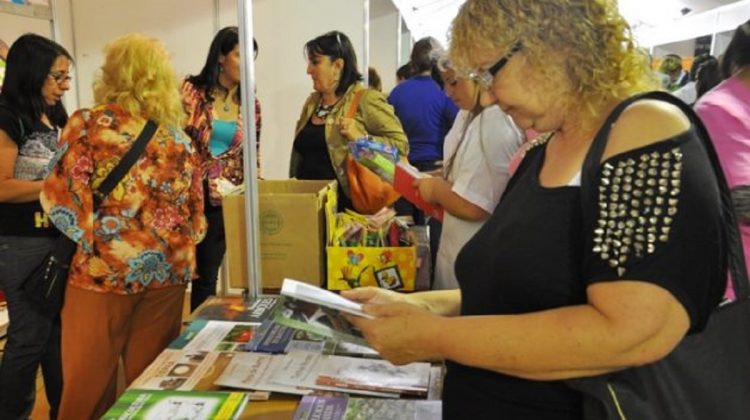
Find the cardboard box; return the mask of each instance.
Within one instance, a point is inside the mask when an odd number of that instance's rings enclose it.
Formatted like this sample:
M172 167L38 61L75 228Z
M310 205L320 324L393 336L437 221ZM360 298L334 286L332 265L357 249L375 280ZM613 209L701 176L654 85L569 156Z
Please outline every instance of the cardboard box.
M273 180L258 180L259 204L259 222L262 287L268 289L280 289L283 278L288 277L319 286L323 284L326 275L325 266L326 225L324 205L329 198L335 200L337 185L335 181ZM227 266L231 288L247 288L247 274L245 226L245 203L244 194L232 194L224 197L222 205L225 225Z

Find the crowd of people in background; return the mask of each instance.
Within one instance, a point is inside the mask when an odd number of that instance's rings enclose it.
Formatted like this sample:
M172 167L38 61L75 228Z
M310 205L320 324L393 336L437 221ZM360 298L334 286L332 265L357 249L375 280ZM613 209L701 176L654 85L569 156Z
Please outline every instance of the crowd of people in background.
M304 43L306 70L313 85L294 128L289 178L338 180L339 210L353 209L346 169L349 143L363 137L393 147L415 168L432 176L415 182L422 198L446 209L443 224L426 217L404 200L396 203L396 211L430 227L434 269L433 291L408 295L368 288L344 292L379 319L354 321L374 347L391 362L448 359L443 408L447 418L488 418L500 408L521 418L552 419L581 418L581 396L558 381L655 361L671 351L686 334L702 330L723 292L720 220L715 198L699 186L720 181L696 177L706 171L707 157L684 113L677 107L639 96L648 91L665 90L694 107L708 129L732 193L750 266L750 24L739 25L723 56L697 55L687 71L679 54L660 56L657 70L635 45L612 2L593 2L578 11L572 1L468 0L454 20L448 51L432 37L416 41L408 63L397 69L395 87L387 93L377 69L369 68L366 86L351 41L342 31L329 31ZM261 134L261 103L247 104L241 96L239 29L231 25L215 34L201 72L178 81L163 42L134 33L109 42L94 88L94 106L68 114L61 100L70 86L74 58L61 45L35 34L22 35L8 49L1 40L0 147L0 285L7 298L10 321L0 372L0 413L10 419L28 418L34 405L37 368L41 366L51 419L98 418L115 402L119 359L128 384L179 334L186 286L191 285L191 312L215 292L225 249L222 192L244 182L242 106L253 106L257 141ZM627 156L677 168L669 203L657 211L669 212L671 233L609 253L600 244L627 231L604 212L591 219L582 216L583 162L593 142L609 142L598 166L628 167ZM62 314L52 317L36 311L20 286L62 233L77 243ZM158 126L142 157L97 209L94 205L96 189L150 121ZM620 206L627 215L638 209L599 194L597 207ZM604 170L593 180L606 192L612 180ZM676 235L705 238L676 245ZM617 120L611 131L600 128Z

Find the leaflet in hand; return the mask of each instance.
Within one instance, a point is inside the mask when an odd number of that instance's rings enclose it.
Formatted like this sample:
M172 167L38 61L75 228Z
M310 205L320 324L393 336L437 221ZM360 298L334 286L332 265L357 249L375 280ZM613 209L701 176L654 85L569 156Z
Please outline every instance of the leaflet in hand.
M340 341L347 341L363 345L367 344L360 331L345 318L344 313L374 320L373 316L363 313L360 304L349 300L329 291L290 279L285 279L282 285L281 293L284 299L274 314L274 322L322 336L334 338Z
M337 294L306 283L287 278L285 278L282 284L281 295L288 296L298 300L306 301L354 315L370 319L375 319L372 315L367 314L362 311L362 305L358 303L345 298Z
M423 199L419 194L418 188L414 186L415 179L427 178L430 176L420 172L415 168L403 162L399 162L396 166L394 181L394 189L400 193L405 198L421 210L428 216L432 217L441 222L443 221L443 208L438 205L432 204Z

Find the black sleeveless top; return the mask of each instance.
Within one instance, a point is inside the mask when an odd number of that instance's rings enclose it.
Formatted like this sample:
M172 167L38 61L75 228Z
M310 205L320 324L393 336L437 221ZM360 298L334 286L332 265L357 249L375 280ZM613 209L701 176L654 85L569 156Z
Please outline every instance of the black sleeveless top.
M517 314L582 303L586 302L585 289L580 277L582 256L581 249L581 214L579 187L544 188L537 181L544 155L544 148L540 147L529 151L513 188L507 192L491 217L461 251L456 262L456 272L462 292L462 315ZM451 419L464 415L463 419L522 419L580 419L580 395L558 382L536 382L449 362L444 388L444 417ZM546 411L554 412L556 416L544 417Z
M293 148L302 156L297 175L297 179L321 180L336 179L336 177L330 157L325 137L325 124L317 125L312 123L312 119L310 119L300 132L293 143Z
M726 261L723 256L723 222L716 178L695 130L691 130L676 137L611 157L599 166L591 200L584 201L594 208L592 220L583 219L581 188L576 186L548 188L539 185L539 175L544 161L546 143L529 150L503 198L490 218L458 255L455 267L462 294L461 315L520 314L586 303L586 287L595 282L631 279L657 284L672 293L686 309L691 319L691 331L702 329L711 311L719 301L726 277ZM582 396L559 381L532 381L448 361L443 396L443 411L445 419L525 419L544 420L581 419Z
M12 109L0 102L0 130L4 131L11 140L15 142L18 148L18 152L14 165L13 177L20 180L35 181L44 179L48 173L50 162L55 159L55 154L58 149L58 130L47 126L39 120L35 121L30 126L23 122ZM35 200L30 202L18 203L0 203L0 236L22 236L27 237L58 236L59 232L49 220L39 201Z

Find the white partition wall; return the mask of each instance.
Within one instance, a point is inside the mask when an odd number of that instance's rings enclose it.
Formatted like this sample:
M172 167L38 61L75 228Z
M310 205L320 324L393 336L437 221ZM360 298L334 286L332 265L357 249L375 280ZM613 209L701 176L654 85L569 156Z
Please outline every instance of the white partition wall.
M411 33L402 18L400 27L401 29L401 35L400 54L399 67L409 62L410 58L411 51L413 44L416 40L414 40Z
M634 33L641 46L654 49L654 57L659 57L667 53L677 53L684 56L692 56L694 52L688 51L694 44L695 38L702 36L709 35L714 37L711 54L717 56L724 52L726 32L731 32L739 25L745 22L750 16L750 0L740 0L733 3L728 4L653 27L647 27L637 28Z
M10 45L20 36L26 33L34 33L55 40L62 45L74 56L74 51L71 45L71 37L63 35L56 39L55 34L53 34L52 21L57 14L59 20L59 10L54 14L52 9L43 4L35 5L19 5L2 3L0 6L0 39ZM63 101L67 109L75 109L77 105L76 89L73 89L64 96ZM66 17L68 12L64 12ZM57 26L59 29L59 21Z
M381 78L383 87L383 92L387 94L395 85L395 74L398 67L398 33L400 29L400 16L398 11L391 0L370 0L370 66L376 69Z
M102 51L107 42L119 36L132 32L141 32L160 39L164 42L172 55L173 62L180 77L200 70L213 34L213 2L204 0L130 0L126 2L113 0L64 0L56 3L68 3L74 26L71 30L75 41L76 57L76 76L78 80L81 107L89 107L93 100L91 87L96 73L103 62ZM61 29L70 28L68 21L64 16L59 16Z
M23 34L29 32L35 33L47 37L51 37L51 31L49 21L41 19L24 16L20 16L11 14L0 13L0 39L3 39L9 46L16 39Z
M306 72L306 61L302 50L306 41L333 29L343 31L352 41L362 67L362 57L363 33L362 28L363 2L356 0L253 0L254 30L260 52L256 63L257 93L263 107L263 122L261 138L261 164L264 178L282 179L287 177L290 153L293 141L294 127L305 99L312 90L312 83Z

